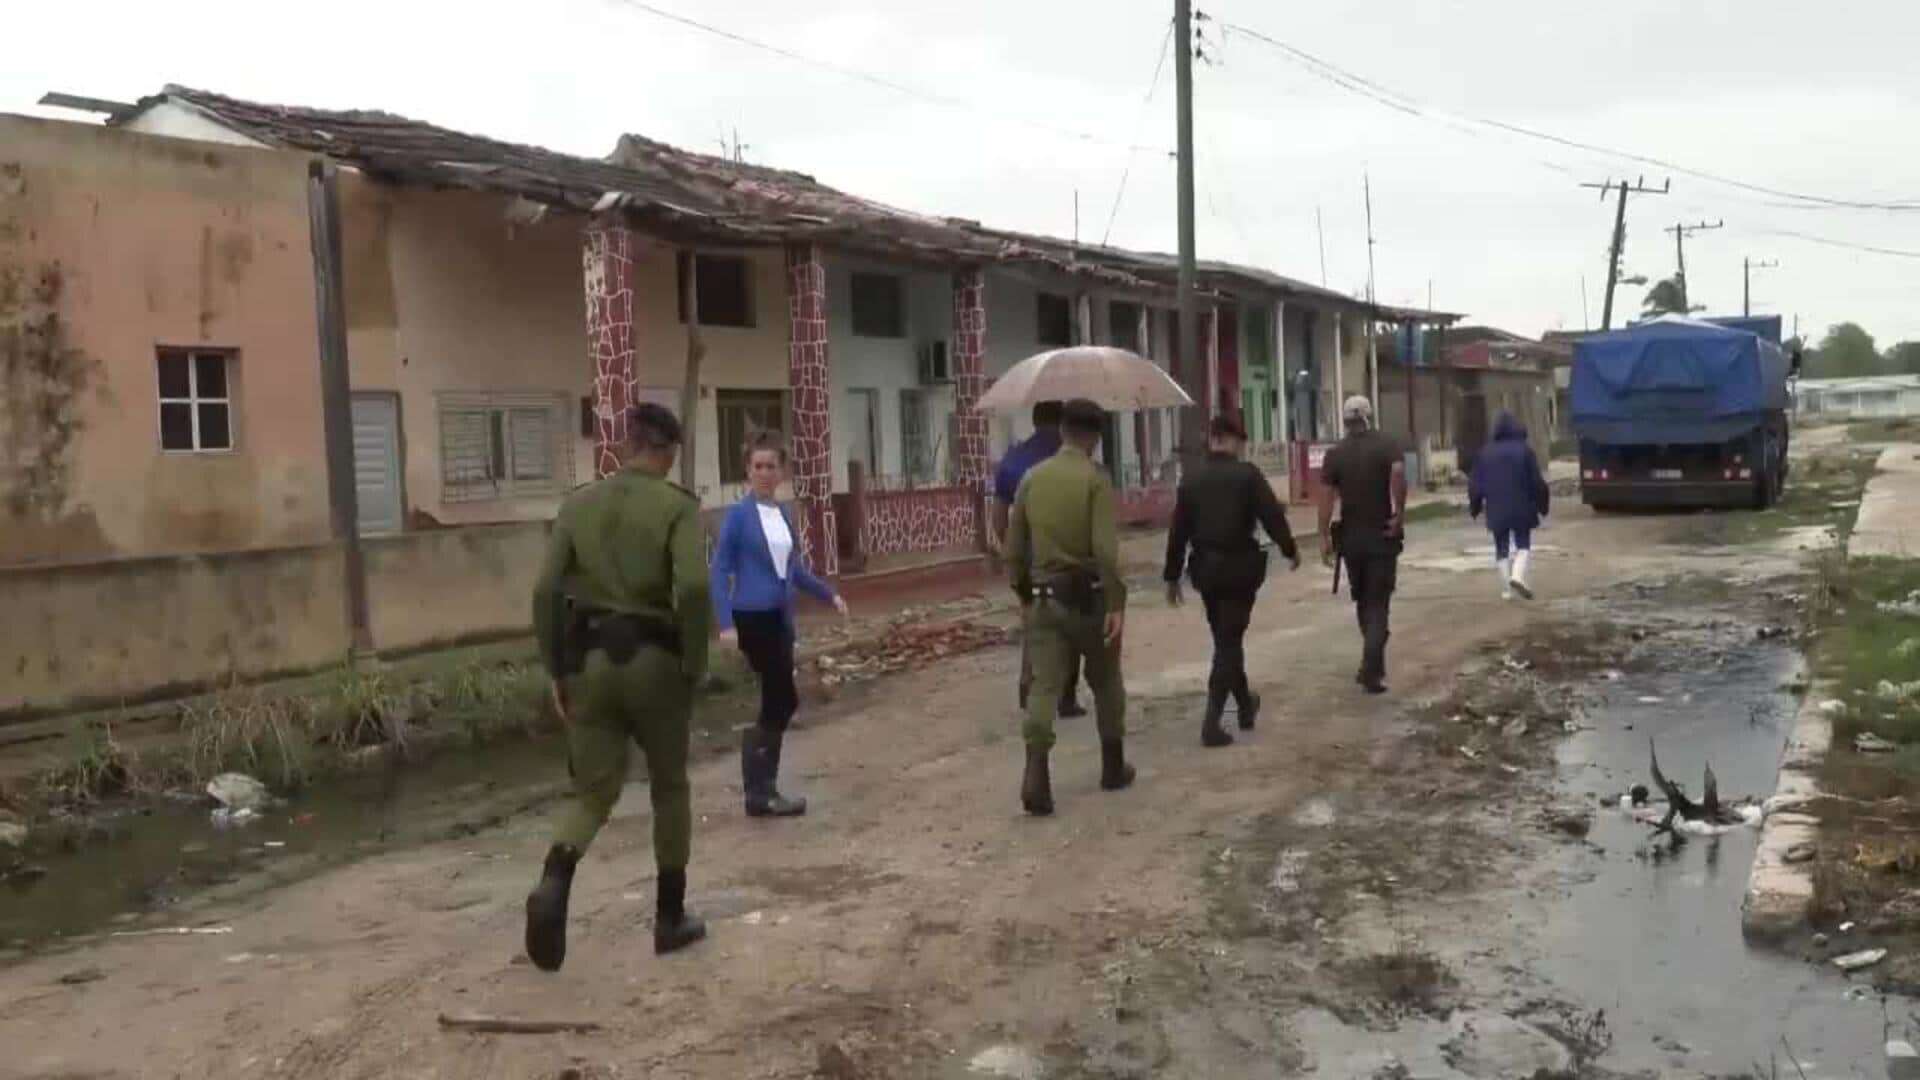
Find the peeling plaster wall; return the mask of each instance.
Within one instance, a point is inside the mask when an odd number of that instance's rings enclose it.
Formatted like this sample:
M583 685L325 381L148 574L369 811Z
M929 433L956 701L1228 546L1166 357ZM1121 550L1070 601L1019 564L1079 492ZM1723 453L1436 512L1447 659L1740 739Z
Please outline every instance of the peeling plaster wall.
M177 140L79 124L0 115L0 440L0 565L313 544L329 536L303 157L297 155ZM160 345L235 349L233 451L205 455L160 452L156 350Z

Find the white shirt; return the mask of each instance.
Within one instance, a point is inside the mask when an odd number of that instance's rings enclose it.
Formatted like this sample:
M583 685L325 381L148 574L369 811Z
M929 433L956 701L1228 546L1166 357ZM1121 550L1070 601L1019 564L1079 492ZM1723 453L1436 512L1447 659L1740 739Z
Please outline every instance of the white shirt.
M793 547L793 538L783 513L778 506L757 503L761 524L777 576L783 581L787 579L791 554Z

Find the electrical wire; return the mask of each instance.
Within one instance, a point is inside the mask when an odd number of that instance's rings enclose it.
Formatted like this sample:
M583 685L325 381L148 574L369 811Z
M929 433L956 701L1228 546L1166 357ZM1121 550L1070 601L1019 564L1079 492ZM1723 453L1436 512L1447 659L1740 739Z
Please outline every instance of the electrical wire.
M1136 117L1132 139L1137 143L1139 138L1139 132L1151 103L1156 94L1167 58L1170 53L1174 30L1173 20L1169 19L1148 89ZM1107 246L1126 190L1137 147L1130 145L1107 222L1101 238L1101 247Z
M1789 200L1804 208L1853 209L1905 212L1920 211L1920 200L1874 201L1839 198L1780 189L1686 166L1658 157L1619 150L1502 121L1468 115L1460 117L1467 122L1577 150L1649 165L1736 189ZM1238 23L1221 24L1275 48L1322 79L1395 110L1416 117L1451 123L1447 114L1271 36Z
M1773 228L1751 230L1763 234L1791 238L1822 245L1887 256L1920 259L1920 251L1887 248L1834 239L1790 230Z
M795 62L819 68L847 78L938 105L990 114L1040 130L1082 142L1125 148L1130 151L1143 150L1167 152L1165 147L1143 146L1121 142L1096 134L1055 126L1027 115L992 109L969 100L926 90L863 70L824 60L663 9L643 0L608 0L613 3Z

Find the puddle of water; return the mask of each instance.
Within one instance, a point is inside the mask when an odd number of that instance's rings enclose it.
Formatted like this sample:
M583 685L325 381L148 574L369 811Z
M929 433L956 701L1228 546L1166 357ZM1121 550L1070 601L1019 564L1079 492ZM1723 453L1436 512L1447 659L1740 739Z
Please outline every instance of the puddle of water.
M1571 1054L1549 1035L1529 1025L1496 1013L1460 1012L1445 1021L1415 1017L1398 1019L1387 1031L1346 1025L1334 1014L1319 1009L1304 1009L1288 1017L1292 1032L1309 1059L1305 1076L1350 1078L1398 1075L1426 1080L1472 1080L1489 1077L1531 1077L1543 1070L1549 1075L1560 1075L1572 1066Z
M1741 934L1740 911L1758 832L1742 828L1717 837L1694 837L1669 856L1653 854L1668 842L1650 843L1649 828L1616 809L1601 809L1588 840L1602 852L1579 855L1572 867L1586 876L1548 908L1546 929L1532 944L1539 953L1534 968L1575 1001L1606 1010L1615 1039L1606 1063L1616 1068L1738 1073L1779 1054L1785 1075L1784 1035L1809 1079L1881 1075L1882 1014L1877 1000L1847 1001L1848 979L1787 956L1748 947ZM1706 658L1715 647L1728 650L1728 660L1716 669L1640 671L1599 685L1605 699L1587 712L1589 727L1561 744L1558 776L1563 798L1593 804L1597 793L1616 795L1637 782L1651 785L1647 739L1657 738L1663 772L1698 798L1704 764L1711 762L1723 799L1772 795L1793 702L1777 689L1799 670L1800 658L1787 648L1753 642L1750 627L1736 626L1676 643L1675 665Z
M270 807L245 827L216 827L207 801L158 800L96 822L74 852L33 856L49 873L26 887L0 890L0 949L33 947L105 929L170 923L168 909L206 888L276 871L298 874L395 845L431 838L488 806L517 807L564 779L564 753L557 738L534 741L504 739L475 748L445 751L428 761L347 777Z

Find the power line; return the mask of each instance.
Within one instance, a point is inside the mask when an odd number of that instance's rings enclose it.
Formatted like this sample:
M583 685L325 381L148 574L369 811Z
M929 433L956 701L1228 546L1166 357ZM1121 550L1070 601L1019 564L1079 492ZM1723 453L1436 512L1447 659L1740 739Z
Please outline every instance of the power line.
M1148 89L1136 117L1132 138L1137 143L1140 128L1144 121L1149 107L1157 91L1174 35L1174 25L1169 19ZM1126 189L1137 147L1130 146L1107 222L1102 234L1101 247L1108 244Z
M1764 228L1753 231L1769 235L1781 236L1833 247L1889 256L1920 259L1920 251L1887 248L1818 236L1790 230L1774 228Z
M1903 211L1920 211L1920 201L1910 200L1887 202L1837 198L1776 188L1686 166L1657 157L1619 150L1501 121L1464 114L1463 120L1525 137L1587 152L1651 165L1737 189L1827 208ZM1383 86L1267 34L1236 23L1224 23L1228 27L1275 48L1324 79L1408 115L1447 123L1449 118L1439 110Z
M1165 147L1127 144L1096 134L1052 125L1028 115L988 108L976 102L922 89L876 74L818 58L681 15L655 6L642 0L608 0L632 9L736 43L799 63L816 67L847 78L942 106L992 114L1034 128L1079 141L1136 150L1166 151Z

